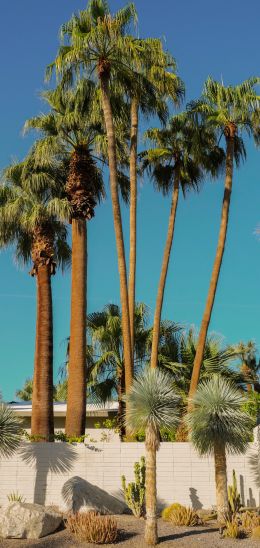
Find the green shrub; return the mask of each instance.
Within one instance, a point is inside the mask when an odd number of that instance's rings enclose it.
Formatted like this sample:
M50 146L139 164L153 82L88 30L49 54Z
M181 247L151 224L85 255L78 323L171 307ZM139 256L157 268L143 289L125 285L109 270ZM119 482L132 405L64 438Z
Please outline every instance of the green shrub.
M140 463L136 462L134 465L134 470L135 482L130 482L127 486L125 475L122 476L122 486L126 503L133 513L135 517L139 518L144 516L145 512L145 473L146 471L145 458L141 456Z
M70 532L75 535L76 539L80 542L99 544L111 544L116 542L118 534L116 520L110 516L102 516L96 512L88 512L84 513L69 514L67 517L66 525Z
M168 521L170 520L171 513L177 509L184 508L181 504L177 503L174 503L168 507L164 508L162 512L161 516L163 520Z

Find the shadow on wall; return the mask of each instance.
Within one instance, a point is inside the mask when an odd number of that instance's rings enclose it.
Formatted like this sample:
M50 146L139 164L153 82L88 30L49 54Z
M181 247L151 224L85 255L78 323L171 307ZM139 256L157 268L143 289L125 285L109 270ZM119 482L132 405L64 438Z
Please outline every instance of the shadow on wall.
M67 443L40 443L32 443L24 442L20 448L19 453L23 461L29 466L35 466L36 472L33 502L44 505L46 500L47 480L48 472L50 471L56 474L63 474L71 470L77 457L77 453L74 447Z
M197 494L197 489L193 488L189 488L190 493L189 495L191 502L192 507L195 511L203 508L203 506L199 499L198 495Z
M258 504L260 507L260 428L258 425L255 438L255 442L253 447L250 452L248 459L252 480L253 480L258 490ZM251 506L251 501L253 500L256 506L256 502L252 495L252 489L249 489L249 499L248 504L249 502Z
M63 486L62 491L62 496L68 508L68 510L74 513L79 511L83 507L96 510L104 514L110 513L113 514L123 514L127 509L124 503L97 486L92 484L78 476L74 476L67 481Z

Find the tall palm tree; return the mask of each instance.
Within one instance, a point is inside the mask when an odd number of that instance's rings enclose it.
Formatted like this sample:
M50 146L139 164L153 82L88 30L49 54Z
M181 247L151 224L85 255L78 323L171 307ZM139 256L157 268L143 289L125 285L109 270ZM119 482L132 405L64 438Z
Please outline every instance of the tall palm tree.
M148 38L149 39L137 39L139 56L134 56L133 63L140 72L139 77L135 79L135 84L130 91L130 143L129 147L130 189L130 232L129 237L130 241L129 262L129 285L128 289L129 299L129 306L130 326L132 351L134 347L134 324L135 302L136 274L137 232L137 171L138 149L138 137L140 114L143 114L147 118L150 116L159 116L160 120L165 123L168 113L167 100L171 99L176 106L178 107L184 95L184 85L180 78L176 75L176 63L173 57L168 53L164 52L161 40Z
M125 435L123 420L123 397L125 392L124 379L124 356L122 336L122 315L119 307L114 304L109 304L100 312L95 312L88 315L87 321L89 337L89 344L88 349L92 352L93 363L88 372L88 387L91 393L99 397L104 401L111 398L116 392L119 404L118 421L121 437ZM147 326L148 314L147 307L142 303L135 305L135 331L136 335L135 339L134 360L134 371L136 374L147 358L147 345L150 334L150 330Z
M85 433L86 411L86 291L87 265L87 234L86 221L93 219L95 206L104 193L102 175L96 161L95 150L102 134L102 127L98 119L98 109L94 97L94 85L88 81L80 81L75 90L65 90L59 85L57 89L45 92L43 96L51 108L51 112L34 117L26 122L25 129L33 128L41 132L41 139L36 145L35 153L40 162L47 162L55 155L61 155L68 164L67 179L65 185L65 191L70 207L68 220L72 227L72 263L71 286L71 317L68 382L68 393L66 423L66 432L68 436L79 436Z
M22 433L21 422L19 418L14 414L12 410L2 403L0 403L0 457L8 457L12 455L19 446L21 438Z
M202 98L190 104L190 109L196 115L201 115L208 127L215 131L218 139L224 138L226 145L226 165L225 184L221 215L220 227L217 248L210 283L205 307L201 324L197 349L190 388L190 397L194 394L198 383L204 348L216 293L219 276L224 252L228 226L229 212L233 179L233 171L234 161L238 167L240 162L247 156L241 133L246 132L249 136L254 134L255 116L259 112L260 98L256 92L255 87L258 82L258 78L251 78L236 86L226 86L210 78L205 82Z
M16 258L24 263L32 262L33 266L30 274L36 277L37 287L37 314L36 337L33 388L31 433L47 441L51 440L54 432L53 409L53 326L52 303L51 276L55 274L56 266L66 267L70 261L70 249L66 241L67 235L66 225L58 219L57 214L61 217L66 218L68 206L57 190L51 192L51 180L56 180L56 168L53 173L44 171L40 172L35 166L33 158L29 156L24 162L11 166L5 170L5 181L0 188L0 241L2 246L14 245ZM33 188L42 185L42 190ZM50 185L45 191L44 185Z
M126 424L130 432L135 433L141 430L145 429L146 465L146 519L145 540L148 545L153 545L157 544L158 538L157 528L156 479L156 453L160 445L160 428L165 428L171 430L177 426L179 417L178 407L179 405L179 398L172 387L172 379L170 375L158 369L156 370L149 368L135 379L130 393L126 397L128 404L128 411L126 415Z
M134 5L130 3L112 16L106 0L90 0L86 9L73 16L71 20L62 26L62 35L67 41L66 45L62 45L55 60L49 67L47 71L47 77L51 74L54 68L58 74L62 76L62 81L70 84L73 76L83 72L84 76L96 79L100 87L102 106L108 143L108 159L110 175L110 186L117 251L122 315L122 327L125 363L125 376L126 392L131 388L133 373L127 278L126 264L121 212L118 191L118 166L116 145L115 114L112 109L111 94L116 89L122 93L131 88L137 74L133 67L133 59L138 49L132 36L127 33L128 29L136 19L136 11Z
M158 350L161 315L169 262L171 253L180 188L182 189L184 195L190 189L198 190L201 182L207 172L215 176L223 161L223 153L216 144L214 133L201 123L194 122L186 112L172 117L167 127L163 129L151 129L146 132L146 136L156 146L142 153L144 165L150 172L157 188L165 194L171 193L171 208L169 218L167 236L164 251L154 316L153 337L151 359L151 367L156 367L158 359Z
M226 457L226 453L233 453L237 454L245 452L248 445L254 424L253 419L242 408L245 399L242 392L230 381L220 376L213 375L211 379L204 381L199 385L195 394L192 399L189 411L186 418L188 427L190 434L190 440L201 455L213 454L215 463L216 496L218 519L220 526L223 526L228 514L228 503Z
M72 223L72 283L71 306L71 342L69 348L68 410L66 420L66 431L68 435L79 435L85 433L86 401L86 357L85 353L86 341L86 271L87 243L86 220L90 220L94 215L94 207L104 194L104 190L101 171L98 166L98 160L105 162L107 157L107 148L105 136L102 126L102 120L98 96L93 85L90 81L80 80L74 90L65 90L60 85L54 90L43 93L43 97L51 108L51 112L32 118L25 123L25 130L32 129L40 130L42 138L35 146L35 157L42 163L49 162L49 158L61 155L68 165L68 170L65 188L65 193L70 204L70 216L68 220ZM124 151L121 126L123 121L116 119L117 147L121 165L123 161ZM118 169L118 179L123 200L128 202L128 180L123 171ZM122 112L122 103L119 104L118 98L113 97L119 111ZM60 397L66 393L67 387L59 387Z

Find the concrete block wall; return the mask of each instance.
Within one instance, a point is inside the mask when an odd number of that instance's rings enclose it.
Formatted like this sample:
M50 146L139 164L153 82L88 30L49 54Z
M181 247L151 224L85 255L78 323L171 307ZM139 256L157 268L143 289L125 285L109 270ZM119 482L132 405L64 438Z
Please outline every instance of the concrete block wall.
M7 505L7 495L16 490L25 497L27 502L36 502L42 504L54 504L64 508L64 501L62 497L62 488L69 479L77 477L77 481L83 480L95 485L121 499L121 475L125 474L127 481L133 480L133 470L134 462L140 459L145 453L144 443L101 443L77 444L73 445L62 443L30 443L24 442L20 450L9 459L0 459L0 505ZM157 482L158 500L161 505L177 502L197 508L210 508L215 505L215 495L214 462L212 457L200 458L190 443L162 443L157 456ZM235 469L243 504L250 506L260 505L259 461L257 470L253 471L250 462L251 455L257 452L257 444L251 444L246 455L229 456L227 462L229 483L232 478L232 470Z

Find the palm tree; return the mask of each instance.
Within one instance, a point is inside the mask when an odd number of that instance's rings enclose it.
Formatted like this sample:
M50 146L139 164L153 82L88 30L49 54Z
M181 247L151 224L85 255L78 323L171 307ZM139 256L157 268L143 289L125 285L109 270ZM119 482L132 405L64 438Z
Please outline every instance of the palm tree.
M157 544L158 538L157 530L156 491L156 453L160 445L160 428L165 428L170 431L177 426L179 415L178 411L179 401L179 397L175 392L172 386L172 379L170 375L158 369L157 370L149 368L134 380L131 392L125 397L128 404L126 418L126 424L129 430L133 434L143 429L145 430L146 464L146 522L145 539L148 545L153 545Z
M109 304L104 307L103 311L89 314L87 320L89 339L88 351L91 351L93 364L88 371L88 389L92 395L96 396L103 401L107 401L116 393L119 404L118 415L118 422L121 438L125 435L123 420L123 397L125 392L124 379L124 356L122 336L122 317L120 309L116 304ZM151 330L147 327L148 313L147 307L142 303L135 305L135 329L134 372L137 372L144 363L147 358L147 345Z
M25 380L24 386L16 391L16 396L22 401L30 401L32 400L33 388L33 379L29 378ZM65 381L60 381L58 384L53 386L53 400L56 401L65 401L67 398L67 379L63 380Z
M86 222L93 218L96 204L101 198L104 193L102 175L96 162L95 149L102 133L102 128L98 120L98 109L94 99L94 88L92 83L88 81L80 81L75 90L63 90L61 86L54 90L44 92L43 97L51 108L51 112L32 118L26 122L25 129L34 128L41 132L42 139L36 144L36 156L40 162L48 162L55 155L61 155L68 162L68 170L65 191L70 207L69 220L72 227L72 264L71 287L71 317L67 407L66 424L66 432L68 436L79 436L85 434L86 410L86 289L87 265L87 235Z
M260 362L256 357L257 351L256 344L251 340L246 343L240 342L236 345L232 345L232 349L237 356L241 361L241 372L245 379L247 386L247 391L250 392L253 386L254 391L260 393L260 381L259 377L260 371Z
M165 338L159 342L158 362L158 366L172 374L174 385L182 397L185 409L189 391L194 361L198 341L198 337L194 328L190 328L188 332L181 330L172 334L169 332ZM232 381L242 390L245 380L244 374L235 367L238 355L235 347L223 346L222 338L214 333L208 335L205 346L200 379L207 380L211 378L214 373Z
M16 258L23 263L33 262L33 266L30 274L36 277L37 285L37 317L35 355L33 385L31 433L47 441L51 440L54 432L53 415L53 326L51 276L55 274L57 264L63 268L67 266L70 261L70 249L66 241L67 233L66 227L57 217L58 212L60 217L66 218L68 206L66 201L59 194L56 188L51 192L51 180L56 180L57 168L52 171L40 171L35 166L33 157L29 156L24 162L11 166L5 170L5 182L0 188L0 240L2 246L14 245ZM45 190L44 185L50 187ZM34 189L38 185L38 192Z
M12 455L18 447L20 443L22 433L21 422L19 418L15 415L14 415L13 411L6 406L2 403L0 403L0 457L8 457Z
M129 160L130 176L130 233L129 237L130 241L129 264L129 285L128 289L129 299L129 306L130 326L132 351L134 347L134 324L135 302L136 271L137 221L137 171L138 149L138 135L140 114L142 113L145 117L157 115L164 124L168 114L167 101L169 98L174 102L175 106L179 105L184 95L184 85L180 78L176 75L176 63L173 57L163 51L161 39L137 39L139 58L132 59L136 69L140 71L139 77L135 79L135 84L130 91L130 156Z
M228 512L228 504L227 481L226 458L226 453L233 453L237 454L245 452L248 445L254 424L253 419L242 409L245 399L242 392L232 382L218 375L214 375L209 379L204 381L199 385L195 394L192 399L190 407L186 418L187 424L190 434L190 440L201 455L213 454L215 462L216 499L217 505L218 520L221 527L227 518Z
M246 132L249 136L254 134L255 117L259 109L259 97L255 90L255 86L258 82L258 78L251 78L236 86L226 86L210 78L205 82L202 98L190 104L190 109L196 116L201 115L207 125L215 131L219 140L224 137L226 144L226 169L224 195L223 199L219 234L217 248L210 283L205 307L201 324L197 349L190 388L190 397L194 394L198 383L204 348L216 293L219 276L224 252L227 233L233 178L233 169L234 161L238 167L240 161L246 158L246 152L244 142L242 138L242 132Z
M156 367L158 359L158 350L161 315L168 268L174 233L176 215L179 197L179 191L181 187L184 195L189 189L198 190L203 177L208 172L215 176L223 161L223 153L216 144L214 133L206 128L202 123L195 123L186 112L172 117L167 127L163 129L151 129L146 132L147 137L156 146L142 153L144 168L148 168L158 190L162 191L165 195L171 192L171 208L169 217L168 228L158 288L154 318L152 350L151 357L151 367Z
M29 378L28 377L25 381L24 386L16 391L16 395L20 400L25 401L30 401L32 400L33 386L33 379Z
M134 5L130 3L112 16L106 0L90 0L86 9L73 16L71 20L62 26L61 32L63 37L67 39L66 45L62 45L55 60L47 69L47 76L50 76L55 67L57 74L62 76L63 83L71 83L74 75L78 75L82 72L88 78L96 78L100 88L103 112L108 143L108 159L110 175L110 186L117 251L122 315L122 328L124 349L126 390L128 392L132 383L133 371L129 310L127 276L123 232L120 205L118 191L118 166L116 145L115 116L112 107L111 96L116 90L119 94L128 91L138 75L133 68L133 60L134 56L138 57L133 37L127 33L129 27L136 19L136 11Z

